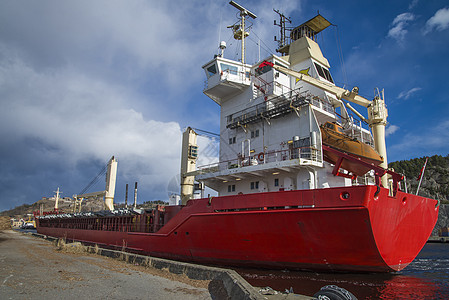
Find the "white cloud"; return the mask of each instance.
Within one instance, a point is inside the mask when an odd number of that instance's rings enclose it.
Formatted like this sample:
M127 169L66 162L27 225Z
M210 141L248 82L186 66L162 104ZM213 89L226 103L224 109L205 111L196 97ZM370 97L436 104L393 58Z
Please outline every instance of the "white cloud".
M438 31L442 31L448 28L449 28L449 8L442 8L437 11L434 16L431 17L426 23L425 29L424 30L424 34L426 34L435 29Z
M411 97L417 92L423 89L419 87L415 87L411 89L406 91L402 91L398 96L397 98L400 99L408 100Z
M412 9L418 4L419 0L413 0L409 5L408 9L410 9L408 10Z
M403 13L399 15L393 20L393 21L391 25L392 26L388 33L388 36L400 42L403 41L408 31L406 28L409 22L414 20L415 19L415 15L411 13Z
M14 101L3 101L0 113L0 133L4 144L11 145L15 142L22 143L23 148L30 145L22 141L38 141L42 147L39 152L42 157L50 156L60 160L60 164L71 168L81 161L87 159L95 159L104 160L113 155L120 159L120 176L131 177L137 165L143 171L139 176L146 176L150 170L158 170L157 175L146 184L153 186L167 182L170 177L178 172L179 166L181 135L180 125L175 122L163 122L152 120L145 120L141 114L128 106L127 102L133 102L133 92L120 87L116 87L96 78L84 76L70 69L62 69L47 73L40 73L18 61L0 64L0 98ZM14 134L10 135L6 132L12 129Z
M399 128L398 126L394 125L391 125L387 126L385 133L387 137L388 136L395 133Z
M221 28L221 40L232 35L226 27L235 22L236 10L226 2L206 1L91 1L83 0L68 2L43 0L38 2L0 1L0 136L0 200L24 195L19 201L33 201L46 195L43 190L53 191L63 180L67 195L83 187L79 184L90 180L84 169L78 170L83 163L102 162L114 154L119 161L118 180L141 181L140 189L147 185L147 197L163 197L168 183L179 171L182 124L199 125L218 114L205 113L198 101L208 101L202 93L204 77L201 66L214 56L218 47L217 29ZM253 29L262 40L273 42L272 7L279 7L286 15L300 5L295 0L252 2L247 8L257 14ZM214 162L213 147L200 138L201 147L206 151L201 163ZM248 57L255 61L257 46L248 41ZM19 183L24 176L28 178L28 191L18 193ZM195 112L185 114L186 107L194 107ZM215 127L219 120L212 120Z

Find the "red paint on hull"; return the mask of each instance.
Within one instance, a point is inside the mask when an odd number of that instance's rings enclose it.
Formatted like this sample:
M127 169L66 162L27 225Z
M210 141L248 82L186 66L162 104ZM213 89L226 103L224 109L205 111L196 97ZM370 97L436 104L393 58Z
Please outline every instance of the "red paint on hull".
M46 235L121 247L125 244L128 248L140 250L152 256L193 262L273 268L302 269L336 271L386 272L401 270L413 260L427 241L438 217L438 209L434 200L400 192L394 197L388 197L388 190L382 188L378 197L374 197L377 186L359 186L354 187L276 192L212 198L209 205L209 199L192 200L156 233L125 232L44 227L38 226L38 232ZM349 193L349 200L341 196L344 192Z

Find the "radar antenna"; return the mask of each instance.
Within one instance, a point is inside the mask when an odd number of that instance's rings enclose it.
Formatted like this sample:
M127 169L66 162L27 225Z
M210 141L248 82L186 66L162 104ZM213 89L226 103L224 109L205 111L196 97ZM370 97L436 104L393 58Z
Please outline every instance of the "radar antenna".
M233 1L230 1L229 4L240 10L240 24L235 24L228 27L228 28L232 28L232 29L234 33L234 38L242 41L241 43L242 47L241 54L241 59L243 66L245 63L245 39L249 34L249 32L251 25L247 28L245 28L245 21L247 16L248 16L254 19L258 17L256 15L237 3Z

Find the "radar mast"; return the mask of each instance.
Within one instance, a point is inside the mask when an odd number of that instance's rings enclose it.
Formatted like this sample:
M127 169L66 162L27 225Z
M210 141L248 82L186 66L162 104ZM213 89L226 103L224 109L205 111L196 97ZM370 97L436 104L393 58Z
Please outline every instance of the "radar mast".
M240 10L240 24L235 23L235 24L228 27L228 28L232 28L232 29L234 33L234 38L237 40L241 40L241 60L243 66L245 63L245 38L249 35L249 31L252 24L249 27L245 28L245 23L247 16L248 16L254 19L258 17L256 15L237 3L233 1L230 1L229 4Z

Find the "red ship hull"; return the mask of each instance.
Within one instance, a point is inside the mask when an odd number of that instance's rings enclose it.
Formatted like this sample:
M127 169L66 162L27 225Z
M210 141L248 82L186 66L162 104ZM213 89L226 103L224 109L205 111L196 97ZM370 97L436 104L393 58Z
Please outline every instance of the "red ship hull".
M384 272L399 271L405 267L415 258L426 242L437 220L438 214L437 201L430 199L398 191L395 197L388 196L388 190L382 187L376 198L377 186L357 186L310 190L301 190L219 197L208 199L192 200L178 212L156 233L77 229L38 226L38 232L46 235L111 246L126 247L133 250L138 250L152 256L191 262L271 268L337 271Z

